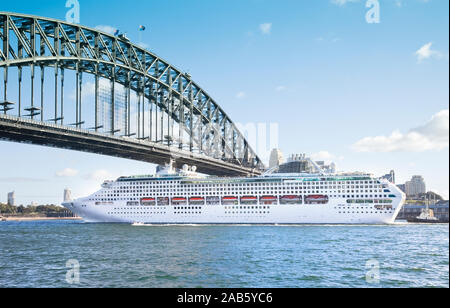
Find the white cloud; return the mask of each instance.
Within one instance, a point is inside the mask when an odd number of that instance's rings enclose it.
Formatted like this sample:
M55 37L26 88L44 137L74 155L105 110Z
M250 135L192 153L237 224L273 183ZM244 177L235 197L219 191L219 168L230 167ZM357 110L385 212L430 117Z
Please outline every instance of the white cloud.
M109 34L113 35L117 29L111 26L105 25L99 25L95 27L96 30L97 28L97 30L105 32Z
M335 156L327 151L322 151L315 153L311 154L311 158L316 161L329 161L335 158Z
M78 171L74 169L69 168L65 168L64 170L57 172L56 171L56 176L59 177L73 177L77 175L78 173Z
M331 4L332 3L339 6L343 6L348 3L352 3L359 2L359 0L331 0Z
M87 175L85 178L89 180L100 181L108 180L114 178L114 175L113 175L109 172L106 170L97 170Z
M277 88L276 86L276 91L279 92L285 91L287 88L284 86L278 86Z
M411 129L408 133L404 134L397 130L395 131L389 136L366 137L356 143L351 147L358 152L421 152L434 150L438 151L449 147L449 109L443 110L433 116L431 120L424 125Z
M315 161L324 161L327 163L336 162L336 160L342 160L345 158L341 156L339 156L339 157L327 151L319 151L319 152L311 154L311 158Z
M433 50L431 49L432 45L432 43L430 42L421 47L420 49L415 52L415 56L416 55L419 62L420 62L426 59L432 58L436 58L438 59L442 57L442 54L438 51Z
M267 35L271 33L272 27L272 23L264 23L260 25L260 30L263 34Z
M240 92L238 92L236 96L237 99L242 99L246 97L246 93L242 91Z
M337 43L341 41L342 39L336 36L332 33L331 33L325 37L323 36L322 36L315 38L315 41L318 43Z

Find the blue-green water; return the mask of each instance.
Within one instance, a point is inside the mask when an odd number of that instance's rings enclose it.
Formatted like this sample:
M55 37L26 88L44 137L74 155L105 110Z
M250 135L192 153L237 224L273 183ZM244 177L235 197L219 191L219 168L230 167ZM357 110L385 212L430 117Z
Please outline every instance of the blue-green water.
M449 287L449 225L346 226L170 226L136 227L125 225L105 225L59 222L0 222L0 287L278 287ZM80 263L80 285L71 285L66 282L66 261L74 258ZM379 282L366 279L367 263L371 259L379 263Z

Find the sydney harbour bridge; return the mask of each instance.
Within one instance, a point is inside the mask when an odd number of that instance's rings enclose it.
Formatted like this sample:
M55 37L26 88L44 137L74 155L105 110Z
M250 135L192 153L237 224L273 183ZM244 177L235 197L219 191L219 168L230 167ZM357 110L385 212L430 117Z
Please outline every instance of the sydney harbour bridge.
M94 29L47 18L20 14L0 12L0 67L3 71L3 80L0 85L0 140L54 147L112 156L158 164L164 164L174 159L178 168L185 164L197 166L199 173L228 176L260 174L265 167L245 138L221 107L198 85L192 80L190 75L181 71L151 52L131 42L123 35L116 36Z

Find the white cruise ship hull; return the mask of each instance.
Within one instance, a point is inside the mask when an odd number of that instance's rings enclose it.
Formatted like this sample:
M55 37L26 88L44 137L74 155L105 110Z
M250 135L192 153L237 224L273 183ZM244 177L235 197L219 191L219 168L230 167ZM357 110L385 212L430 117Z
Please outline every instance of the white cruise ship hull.
M108 205L97 205L91 202L80 200L70 203L63 204L69 209L89 223L120 223L169 224L264 224L272 225L281 224L393 224L401 209L403 200L393 205L393 210L378 210L370 206L347 205L345 201L327 204L301 205L295 205L245 206L241 205L229 206L216 205L212 206L156 206L152 207L132 206L127 206L125 202Z

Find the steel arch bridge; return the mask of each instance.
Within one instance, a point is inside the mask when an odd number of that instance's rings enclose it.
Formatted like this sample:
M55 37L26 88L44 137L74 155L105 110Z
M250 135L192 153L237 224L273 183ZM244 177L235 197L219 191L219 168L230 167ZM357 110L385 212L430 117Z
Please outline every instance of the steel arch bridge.
M218 175L258 175L265 167L233 122L223 110L191 77L154 54L132 43L124 35L114 36L98 30L47 18L21 14L0 12L0 66L3 70L3 101L0 100L0 139L82 151L162 164L174 158L178 167L184 164L196 165L199 172ZM72 84L72 95L65 94L65 84ZM24 82L28 88L28 97L24 100ZM94 80L91 84L83 83L87 76ZM11 96L11 87L15 90ZM74 123L68 123L71 117Z

